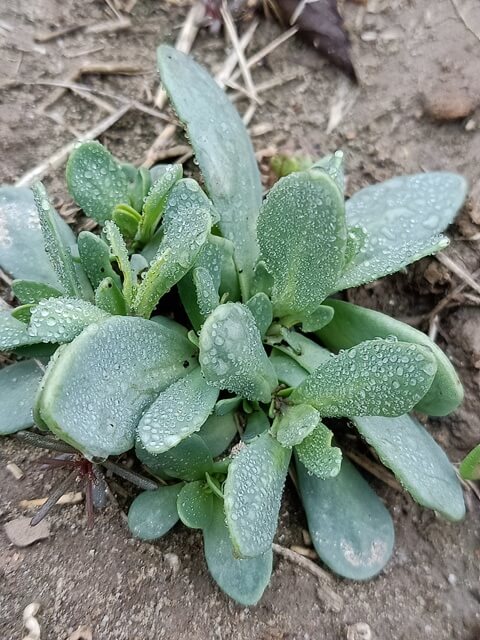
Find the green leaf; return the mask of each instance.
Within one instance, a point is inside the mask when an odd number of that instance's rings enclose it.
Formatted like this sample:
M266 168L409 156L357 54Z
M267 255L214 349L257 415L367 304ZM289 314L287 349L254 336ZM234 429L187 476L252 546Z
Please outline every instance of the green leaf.
M287 316L282 319L282 325L288 328L301 323L303 332L308 333L316 331L322 328L330 322L334 316L334 312L332 308L321 304L316 310L307 315L301 314L298 316Z
M251 291L252 295L262 292L266 294L270 299L271 297L274 285L273 276L269 272L266 267L265 262L259 261L256 265L254 272L254 276L252 284Z
M352 419L359 432L376 451L384 465L391 469L402 485L418 503L438 512L450 520L457 521L464 517L465 511L462 488L452 465L443 451L423 426L415 419L407 415L394 418L370 417L357 417Z
M325 302L335 310L335 319L331 324L325 327L317 334L328 348L336 351L352 347L361 342L376 337L386 338L393 335L403 342L409 342L426 346L433 352L437 365L437 372L430 388L427 393L416 406L415 409L426 414L438 416L446 415L456 409L463 400L463 388L453 366L441 349L424 334L412 327L379 312L375 311L337 300L330 299Z
M123 276L123 284L122 291L128 313L132 308L133 301L136 290L136 286L134 282L132 270L126 245L124 240L117 226L110 220L105 223L104 231L111 248L111 253L114 257Z
M27 333L27 325L13 317L10 311L0 311L0 351L9 352L20 347L31 345L36 345L40 340L31 336Z
M42 342L57 343L70 342L88 326L94 323L99 322L109 317L106 312L86 301L73 298L63 297L59 298L50 298L42 301L32 309L28 333L33 337Z
M214 497L211 490L204 481L195 481L185 485L181 490L178 496L177 503L177 508L178 514L183 524L191 528L198 529L203 529L208 526L212 518Z
M441 234L453 221L465 199L468 186L464 178L455 174L444 172L429 173L398 177L365 188L356 193L346 204L346 219L349 227L363 227L366 233L364 246L343 274L333 291L357 286L392 273L421 258L435 253L448 245L448 239Z
M82 231L78 237L78 247L81 263L87 275L92 286L96 289L106 277L110 278L117 286L121 286L121 282L120 278L113 268L110 261L111 255L110 249L106 242L98 236L88 231Z
M300 444L303 440L313 432L320 422L320 415L318 411L309 405L302 404L294 406L287 406L283 412L275 418L272 428L275 436L282 446L289 447Z
M272 299L275 317L303 314L307 316L317 309L335 286L344 264L346 233L343 197L333 180L323 171L309 171L289 175L276 183L270 191L260 212L258 223L258 234L261 256L274 280Z
M324 363L329 361L331 357L331 353L312 340L294 331L285 331L282 332L283 341L287 343L287 347L281 344L275 346L276 348L287 355L300 365L302 368L311 373Z
M221 455L229 446L237 434L237 426L234 413L228 413L224 415L211 415L203 425L199 432L199 434L204 441L213 457Z
M296 446L295 450L299 460L304 465L308 472L320 478L325 479L331 478L338 475L342 462L342 452L338 447L334 447L331 443L333 434L321 421L313 432L304 439L300 444Z
M136 236L141 218L140 214L131 206L123 204L121 204L114 207L111 217L112 220L118 228L121 234L127 241L131 242Z
M26 324L28 324L30 320L31 316L32 309L36 308L34 304L25 304L14 308L11 312L11 316L16 319Z
M127 315L127 309L124 297L122 292L114 281L109 276L100 282L95 292L95 305L100 309L112 315Z
M211 471L213 467L213 461L211 453L200 435L193 434L180 442L177 446L161 454L153 454L147 451L139 439L136 441L135 452L137 456L145 466L149 468L154 475L159 475L159 477L170 477L190 481L205 478L205 473Z
M344 156L343 151L339 150L333 154L329 154L318 160L310 167L314 170L323 171L329 175L336 185L339 191L343 194L345 189L344 160Z
M48 367L43 389L37 404L38 413L44 422L55 434L81 451L90 459L96 457L101 458L122 453L132 448L137 425L144 411L162 391L185 374L184 362L191 366L196 361L192 355L192 344L177 332L153 322L137 318L114 316L102 322L89 326L71 343L65 346L57 357ZM116 348L120 343L121 349Z
M460 465L459 469L460 475L464 480L480 480L480 445L477 445L464 459Z
M367 233L365 227L351 227L347 229L347 241L345 255L345 265L344 269L347 269L353 262L365 246L367 237Z
M312 373L290 396L291 402L312 404L322 416L333 417L342 417L368 415L399 416L411 410L428 391L436 372L436 362L432 353L428 348L418 345L387 340L374 340L364 342L356 347L332 357Z
M164 212L170 192L173 187L183 176L183 169L181 165L177 164L165 166L165 170L159 178L155 181L148 194L143 204L143 215L139 226L137 238L138 242L143 245L149 241L155 232Z
M214 498L212 518L203 531L204 539L204 549L207 565L210 573L220 588L230 597L243 606L255 605L260 599L269 582L272 570L273 554L271 549L256 558L236 559L225 522L225 517L222 500Z
M209 271L202 267L198 267L193 270L192 274L197 296L198 306L201 314L205 316L212 312L219 305L219 296L212 277Z
M270 429L270 422L265 412L261 410L254 411L247 416L247 422L245 430L242 436L242 441L247 444L251 443L256 437L262 435L266 431Z
M243 399L238 396L228 398L224 398L220 400L216 403L214 411L214 415L223 416L229 413L237 410L241 406Z
M150 191L152 184L152 179L150 171L146 167L141 167L136 171L133 183L130 189L130 200L133 207L137 212L141 212L143 207L144 201Z
M322 561L337 574L344 577L357 580L366 580L378 574L389 560L392 552L394 540L394 531L391 517L381 501L351 463L345 457L342 462L340 473L334 478L323 480L309 473L301 463L297 462L297 475L301 498L305 509L310 533L314 547Z
M0 434L4 435L28 428L33 425L33 406L36 393L42 377L43 372L38 363L32 360L28 360L10 365L0 369Z
M164 233L158 252L138 289L135 301L135 308L137 315L149 316L156 306L161 297L166 293L184 276L194 263L197 256L206 241L215 213L209 200L194 180L188 179L183 179L175 184L170 193L164 215L163 225Z
M12 291L17 299L23 304L38 304L42 299L62 296L62 293L58 290L44 283L30 280L14 280L11 285Z
M147 450L152 453L162 453L176 446L179 442L200 429L212 412L218 397L218 390L207 384L202 375L201 369L197 367L184 377L172 383L167 389L160 393L156 399L143 415L138 426L138 435Z
M43 236L45 248L63 290L69 295L80 298L91 296L92 291L85 274L80 264L76 264L72 255L72 249L76 244L73 234L66 233L64 226L59 223L59 217L51 204L44 186L40 183L36 183L32 188L34 199Z
M14 278L40 282L57 288L61 286L56 273L45 250L43 237L33 195L31 189L20 187L0 187L0 267ZM57 224L65 238L70 237L70 244L74 245L74 236L67 224L55 213Z
M177 501L179 493L183 486L183 482L173 485L160 487L159 489L152 491L146 491L137 496L130 507L128 515L128 525L130 530L135 537L146 541L155 540L161 537L175 525L179 518L177 510Z
M71 154L67 163L66 176L68 189L74 200L82 209L87 216L102 224L110 219L115 205L122 203L129 203L129 190L128 180L121 166L104 146L95 141L81 143Z
M285 384L289 387L298 387L308 375L307 371L293 359L288 355L273 347L270 357L270 360L272 364L279 382Z
M240 557L252 557L259 556L270 548L275 534L283 489L292 451L283 447L268 433L264 433L247 445L233 458L228 470L228 474L224 487L224 500L226 519L234 549Z
M258 254L256 239L256 217L262 201L262 189L259 171L250 139L242 121L229 99L205 70L184 54L168 46L161 46L158 50L158 64L162 81L177 114L184 123L207 187L208 193L220 215L219 225L223 236L232 241L235 247L235 261L247 285L251 281L253 267Z
M273 314L272 305L267 295L260 291L247 301L246 305L250 310L255 319L255 321L262 337L264 337L273 320Z
M248 308L239 303L227 303L217 307L204 323L200 335L200 361L203 373L208 382L218 388L225 389L251 400L269 402L272 392L277 385L277 380L272 366L266 354L261 341L261 337L253 316Z

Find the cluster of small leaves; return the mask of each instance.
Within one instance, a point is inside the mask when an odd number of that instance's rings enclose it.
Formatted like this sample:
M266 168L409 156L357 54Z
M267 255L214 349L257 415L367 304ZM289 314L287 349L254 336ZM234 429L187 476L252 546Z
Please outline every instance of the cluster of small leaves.
M365 579L379 573L391 554L394 534L390 514L352 464L345 458L332 430L331 417L355 428L416 501L455 521L464 517L463 493L451 463L421 424L408 413L414 410L440 417L454 410L462 400L463 389L449 360L424 334L384 315L343 302L333 294L390 274L448 244L442 234L464 201L467 186L460 176L442 172L403 177L365 188L345 202L342 152L291 172L276 183L263 201L259 173L249 138L235 109L203 68L170 47L159 48L159 66L165 88L180 119L184 122L204 179L204 189L176 164L147 170L120 164L99 142L83 142L73 152L67 164L67 187L78 205L102 227L100 235L84 231L76 238L53 208L41 183L30 189L0 189L0 266L14 277L12 290L20 306L0 311L0 348L24 359L0 371L0 433L7 434L33 426L49 431L94 463L134 449L139 462L163 485L140 494L129 508L129 525L134 535L150 541L162 536L178 521L203 532L206 561L212 575L224 591L243 605L256 603L270 580L272 548L285 479L290 468L296 476L313 543L322 561L343 577ZM162 299L170 290L177 294L190 321L186 328L172 319Z

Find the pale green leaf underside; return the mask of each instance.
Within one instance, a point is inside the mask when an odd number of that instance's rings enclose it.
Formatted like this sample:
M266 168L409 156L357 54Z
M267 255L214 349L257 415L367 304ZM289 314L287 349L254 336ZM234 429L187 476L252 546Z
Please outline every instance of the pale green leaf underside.
M198 529L204 529L212 520L214 496L204 481L195 481L185 485L179 493L177 501L177 508L178 514L183 524L191 528Z
M0 350L5 352L10 351L22 346L33 345L38 343L40 339L30 336L27 332L27 325L13 317L10 311L0 311Z
M179 518L177 510L177 499L180 491L183 485L180 483L173 485L160 487L159 489L152 491L146 491L137 496L130 507L128 515L128 525L130 530L135 537L148 541L157 539L161 537L166 533L175 525Z
M109 314L88 302L76 298L58 297L43 300L32 309L30 321L28 328L28 334L41 342L54 343L70 342L89 325L108 318Z
M323 562L336 573L347 578L359 580L369 579L381 571L391 556L394 540L393 523L390 514L362 476L348 460L344 458L338 475L334 478L323 480L309 473L303 465L297 462L297 474L301 497L306 513L309 531L316 551Z
M275 315L281 317L301 312L308 315L317 309L335 285L343 267L346 238L345 218L343 197L334 182L325 172L310 171L292 174L280 180L270 191L260 211L258 223L258 234L261 256L274 280L272 299Z
M253 441L256 437L261 435L271 427L270 422L268 417L263 410L258 410L247 415L247 424L242 436L242 441L248 444Z
M318 411L309 405L303 404L287 407L283 413L274 421L273 428L277 439L283 446L290 447L300 444L307 436L311 434L320 422L320 415Z
M298 387L308 375L308 372L299 364L288 355L273 347L270 357L270 360L280 383L284 383L288 387Z
M58 277L51 264L45 249L39 218L31 189L20 187L1 187L0 192L0 267L14 278L41 282L57 288L61 286ZM65 235L69 235L74 243L73 234L67 224L58 215L58 225L62 228Z
M255 557L269 550L275 534L282 494L292 450L282 447L270 434L264 433L243 448L233 459L229 466L227 479L224 486L226 520L234 548L240 557Z
M211 415L205 422L200 430L199 434L202 438L207 446L212 456L216 457L222 454L228 447L238 432L234 413L228 413L225 415Z
M364 308L338 300L330 299L325 302L335 310L335 320L317 334L327 347L335 351L352 347L363 341L377 337L386 338L393 335L402 341L423 345L431 349L437 364L437 372L430 388L426 394L414 408L419 411L431 415L439 416L448 414L457 408L463 399L463 389L455 369L447 357L436 344L431 341L427 335L408 325L379 312Z
M23 304L36 304L45 298L58 297L62 296L62 293L58 290L46 284L40 282L27 280L14 280L11 285L12 291L17 299Z
M208 385L201 373L201 369L197 367L184 377L176 381L158 395L156 399L144 414L138 426L138 435L147 450L152 453L162 453L176 446L179 442L200 429L212 412L219 393L218 389Z
M177 332L149 321L137 318L114 316L100 323L88 326L71 344L65 346L53 363L48 367L43 390L38 401L38 411L43 421L54 433L80 450L89 458L103 458L129 450L134 445L134 433L143 411L150 405L159 393L186 373L185 362L191 367L196 364L191 343ZM121 349L116 348L118 344L122 345Z
M272 570L273 554L271 548L263 554L254 558L239 559L234 556L234 552L227 527L225 523L225 517L222 500L214 498L212 519L203 531L204 539L204 549L207 565L210 573L220 588L229 596L243 606L250 606L256 604L260 599L269 582Z
M458 521L466 515L462 488L454 469L444 452L421 424L413 418L407 415L394 418L372 417L357 417L352 419L358 430L370 445L375 449L384 465L391 469L404 488L422 505L438 512L449 520Z
M359 415L371 415L398 416L411 410L425 394L430 387L436 371L436 362L431 351L423 346L387 340L372 340L332 357L312 373L290 396L292 402L310 404L319 410L321 415L327 417L345 417Z
M219 225L223 235L234 243L237 266L243 270L248 281L258 254L256 239L256 217L262 201L262 189L259 171L249 136L239 115L228 98L207 72L190 58L168 46L161 46L158 50L158 62L161 78L175 110L186 126L188 135L204 178L208 193L220 216Z
M459 470L461 477L466 480L480 480L480 445L477 445L464 459L460 465Z
M32 360L28 360L10 365L0 369L0 435L5 435L33 426L33 406L36 393L42 377L43 372L38 363Z
M135 449L136 455L151 472L163 478L170 477L188 481L191 481L205 478L205 473L212 470L213 460L212 455L202 437L197 434L193 434L183 440L176 446L166 452L159 454L152 454L146 450L140 440L136 440Z
M83 210L85 214L101 224L110 219L114 207L118 204L129 203L128 186L128 180L123 170L107 149L94 140L80 144L72 153L67 163L66 176L68 189L74 200Z
M229 390L251 400L269 402L273 390L277 384L275 373L263 347L259 330L249 309L240 303L227 303L217 307L204 323L200 335L200 363L206 380L217 388Z
M321 421L313 432L309 435L295 448L296 454L301 463L305 466L307 472L323 479L335 477L339 473L342 461L342 453L340 449L331 445L332 438L333 434Z
M357 192L346 204L346 218L348 227L362 227L366 230L365 244L357 256L347 268L334 290L338 290L357 286L397 271L420 258L437 252L447 245L448 241L441 233L452 223L466 196L467 184L464 178L458 175L446 172L429 173L397 177L382 183L370 186Z

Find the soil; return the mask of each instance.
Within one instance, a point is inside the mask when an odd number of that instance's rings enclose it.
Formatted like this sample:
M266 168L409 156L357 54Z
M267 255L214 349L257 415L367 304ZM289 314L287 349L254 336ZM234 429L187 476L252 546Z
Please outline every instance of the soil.
M50 537L27 548L14 548L0 532L0 637L9 640L23 638L22 611L29 602L40 601L39 619L43 638L65 640L83 624L92 631L94 640L199 639L207 638L336 640L346 638L349 625L367 623L375 640L472 639L480 638L480 555L479 502L468 492L469 513L463 525L451 525L415 505L408 496L372 479L373 484L394 517L397 540L393 558L379 577L365 584L336 579L335 590L346 601L342 612L332 612L324 604L313 576L277 557L271 583L259 605L245 610L227 599L210 580L203 558L200 535L179 527L155 545L132 540L118 508L111 506L98 517L93 531L86 528L83 505L59 507L50 520ZM450 232L453 241L446 253L471 274L480 267L479 239L480 225L480 77L478 71L480 18L477 2L455 3L464 7L470 30L460 18L451 0L370 0L364 5L347 1L342 5L353 43L353 58L361 83L356 89L330 64L293 38L280 47L253 73L256 83L298 72L297 78L267 92L251 123L272 125L270 131L253 139L263 157L273 147L317 156L341 147L347 155L348 192L396 174L439 169L455 170L470 178L472 199ZM0 39L3 94L0 106L1 181L9 184L105 115L98 107L68 92L44 114L39 106L56 88L40 84L65 78L73 68L88 61L129 63L141 70L135 76L87 75L80 80L102 90L145 101L156 91L155 48L160 41L173 41L187 13L187 2L139 0L131 14L132 26L116 33L75 32L46 42L35 42L34 35L75 24L94 24L111 18L107 2L100 0L4 0L0 13ZM480 315L478 294L467 287L439 316L437 340L458 368L467 392L463 406L450 417L430 421L427 426L456 463L480 438ZM425 259L405 272L350 293L350 299L408 321L427 331L429 311L461 281L434 258ZM20 500L48 495L54 478L34 463L39 454L8 440L2 445L0 522L28 513L18 506ZM139 162L164 124L152 116L131 111L100 138L124 161ZM292 486L288 484L276 541L283 545L301 544L305 520ZM194 46L195 56L214 71L225 58L225 40L202 31ZM64 213L69 202L63 181L63 166L51 170L45 180ZM249 51L255 51L281 33L277 25L262 20ZM15 461L27 475L17 482L5 469L7 460ZM345 116L331 132L328 119L343 106Z

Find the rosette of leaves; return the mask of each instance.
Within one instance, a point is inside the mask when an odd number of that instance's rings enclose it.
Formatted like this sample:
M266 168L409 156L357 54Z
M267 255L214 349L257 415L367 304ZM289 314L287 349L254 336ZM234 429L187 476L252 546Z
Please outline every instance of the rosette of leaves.
M100 235L81 233L77 240L52 208L41 185L29 191L7 188L0 192L1 215L8 241L0 237L0 265L15 278L12 288L21 306L1 312L0 348L24 358L30 355L45 357L45 374L36 360L25 359L0 371L0 400L6 409L2 432L11 433L32 425L49 430L94 462L134 449L138 459L163 485L138 495L128 511L132 534L149 541L164 535L178 520L203 532L206 561L212 576L226 593L245 606L259 601L272 571L272 546L287 472L294 473L315 548L323 562L341 576L364 580L378 573L390 558L394 535L390 514L340 448L342 431L355 428L416 501L453 521L465 515L461 487L449 459L411 412L440 416L453 411L462 400L463 389L449 360L424 334L383 314L345 303L335 294L395 272L449 244L442 231L452 222L466 195L466 182L458 175L442 172L400 177L364 189L345 202L342 153L338 152L279 180L264 198L251 142L236 110L203 68L170 47L159 47L159 72L177 115L184 122L202 175L203 189L177 166L148 172L121 164L97 143L84 143L74 150L67 167L68 190L85 212L104 227ZM189 317L187 327L169 319L175 307L166 308L162 297L172 289Z

